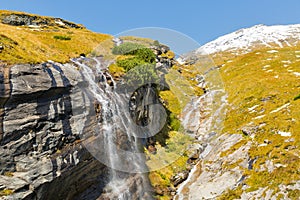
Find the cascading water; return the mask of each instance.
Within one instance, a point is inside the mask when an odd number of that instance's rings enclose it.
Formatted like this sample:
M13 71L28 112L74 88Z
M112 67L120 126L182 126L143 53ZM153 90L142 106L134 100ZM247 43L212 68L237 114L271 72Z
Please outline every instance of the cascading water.
M199 85L204 88L206 87L209 88L204 95L198 98L194 98L184 109L183 114L182 123L186 130L194 134L195 138L204 143L206 143L206 147L204 151L200 154L200 159L203 159L213 148L210 144L210 139L218 133L220 133L223 127L223 120L225 116L226 111L227 99L227 95L223 87L224 87L222 83L221 78L216 78L219 74L215 67L213 67L204 72L205 77ZM202 161L200 160L192 169L189 174L188 178L182 183L178 187L176 196L173 198L176 200L182 200L189 199L190 185L195 183L196 179L200 176L202 169ZM211 74L207 73L211 71Z
M95 113L98 125L94 132L94 136L86 136L82 133L84 140L89 141L93 140L93 142L87 142L85 146L98 160L110 168L110 179L103 191L104 191L99 199L118 199L122 200L133 199L152 199L150 185L147 178L142 172L147 172L147 168L145 165L145 160L141 143L143 139L142 134L148 131L143 131L143 127L139 127L131 118L129 106L130 99L130 95L125 92L126 90L119 89L116 83L99 60L95 59L96 63L91 66L85 63L89 60L85 58L72 59L72 62L79 66L82 75L86 83L84 90L94 101ZM149 99L146 94L145 99ZM148 89L145 93L149 93Z

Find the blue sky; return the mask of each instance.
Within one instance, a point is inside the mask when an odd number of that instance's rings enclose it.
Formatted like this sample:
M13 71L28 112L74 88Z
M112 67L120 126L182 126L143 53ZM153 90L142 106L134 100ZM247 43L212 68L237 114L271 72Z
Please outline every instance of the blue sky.
M289 24L300 23L300 0L250 0L246 1L240 0L188 0L184 1L154 0L149 1L139 0L118 0L120 1L112 0L45 0L0 0L0 9L23 11L43 15L59 17L78 23L83 24L89 29L96 32L108 33L114 35L130 29L144 27L159 27L171 29L181 32L189 36L201 44L214 40L218 37L244 27L249 27L258 24L264 24L268 25L279 24Z

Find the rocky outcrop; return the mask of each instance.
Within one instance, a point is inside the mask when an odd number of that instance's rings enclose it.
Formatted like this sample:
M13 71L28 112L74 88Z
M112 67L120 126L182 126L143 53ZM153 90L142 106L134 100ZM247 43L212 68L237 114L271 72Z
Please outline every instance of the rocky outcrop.
M0 64L0 141L2 140L3 134L3 124L4 110L4 106L8 99L10 94L9 74L9 68L4 64Z
M179 193L174 199L215 199L228 189L232 189L242 184L243 178L243 171L239 168L250 169L253 162L249 158L248 151L250 147L250 144L246 144L242 146L238 149L232 154L228 155L220 155L224 152L228 150L242 139L242 135L236 134L230 135L222 135L212 140L211 141L200 155L201 160L192 170L187 181L179 187Z
M107 168L92 156L82 145L80 133L91 134L95 125L93 99L87 97L81 89L85 83L76 67L70 64L45 63L38 65L15 65L10 68L1 68L0 79L1 127L0 155L0 191L10 191L12 195L0 197L4 199L74 199L74 197L82 197L79 199L94 199L100 195L109 175Z
M3 14L0 18L2 23L14 26L48 26L46 27L55 26L59 26L63 28L83 28L83 26L58 18L50 18L42 17L34 15L25 14L21 13L12 13L8 14Z

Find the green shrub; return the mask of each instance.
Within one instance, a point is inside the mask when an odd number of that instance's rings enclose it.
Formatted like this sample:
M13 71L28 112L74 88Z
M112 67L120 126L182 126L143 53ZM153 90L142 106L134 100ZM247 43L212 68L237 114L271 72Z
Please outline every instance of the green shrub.
M127 72L137 66L145 64L146 63L142 60L136 57L132 57L134 58L130 58L122 60L118 60L116 63L118 66L124 68L126 72Z
M298 95L294 98L294 102L295 101L300 99L300 94Z
M135 55L140 59L148 63L154 63L156 58L156 56L151 49L147 48L141 48L143 49L139 49L133 52L134 54L132 55Z
M155 55L152 51L151 49L145 48L143 49L139 49L132 52L135 57L128 58L123 60L119 60L116 62L119 67L123 67L124 68L126 72L137 66L142 65L148 63L154 63L155 61L156 56Z
M191 143L193 139L188 135L175 131L171 131L169 132L169 136L170 138L166 140L167 145L166 148L166 152L178 155L180 154L180 155L184 153L187 149L188 145L191 144Z
M177 119L177 118L172 112L170 115L170 125L172 130L177 131L180 129L181 123L179 119Z
M133 52L139 49L147 48L145 46L140 44L127 42L125 43L124 43L118 46L113 47L112 52L113 54L118 55L133 55Z
M142 65L148 63L155 63L156 56L151 49L147 48L144 46L140 44L132 43L127 42L120 45L121 46L116 46L112 49L112 53L118 55L128 55L135 56L126 59L118 60L116 63L118 66L124 68L126 72L127 72L137 66Z
M159 84L159 78L155 71L154 64L142 64L144 65L140 65L133 68L129 71L126 74L124 78L127 88L134 88L138 87L143 86L150 83L151 84Z
M55 34L54 39L61 40L71 40L71 37L67 36L64 36L56 35Z

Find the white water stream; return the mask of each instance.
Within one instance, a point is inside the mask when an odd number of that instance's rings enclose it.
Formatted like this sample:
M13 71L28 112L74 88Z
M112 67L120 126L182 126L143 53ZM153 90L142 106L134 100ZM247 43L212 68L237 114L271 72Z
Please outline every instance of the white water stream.
M121 91L117 90L117 85L111 76L101 64L100 61L95 59L96 65L91 67L84 63L85 58L71 60L73 63L80 67L80 71L87 85L84 89L88 95L94 99L94 104L99 108L100 112L96 112L98 127L95 129L94 140L95 141L85 146L98 160L110 168L110 175L108 183L104 189L104 193L99 199L117 199L121 200L142 199L152 199L151 195L148 194L150 186L146 177L141 173L147 171L145 164L144 154L139 151L141 138L138 134L141 134L141 130L131 118L129 111L129 96Z

